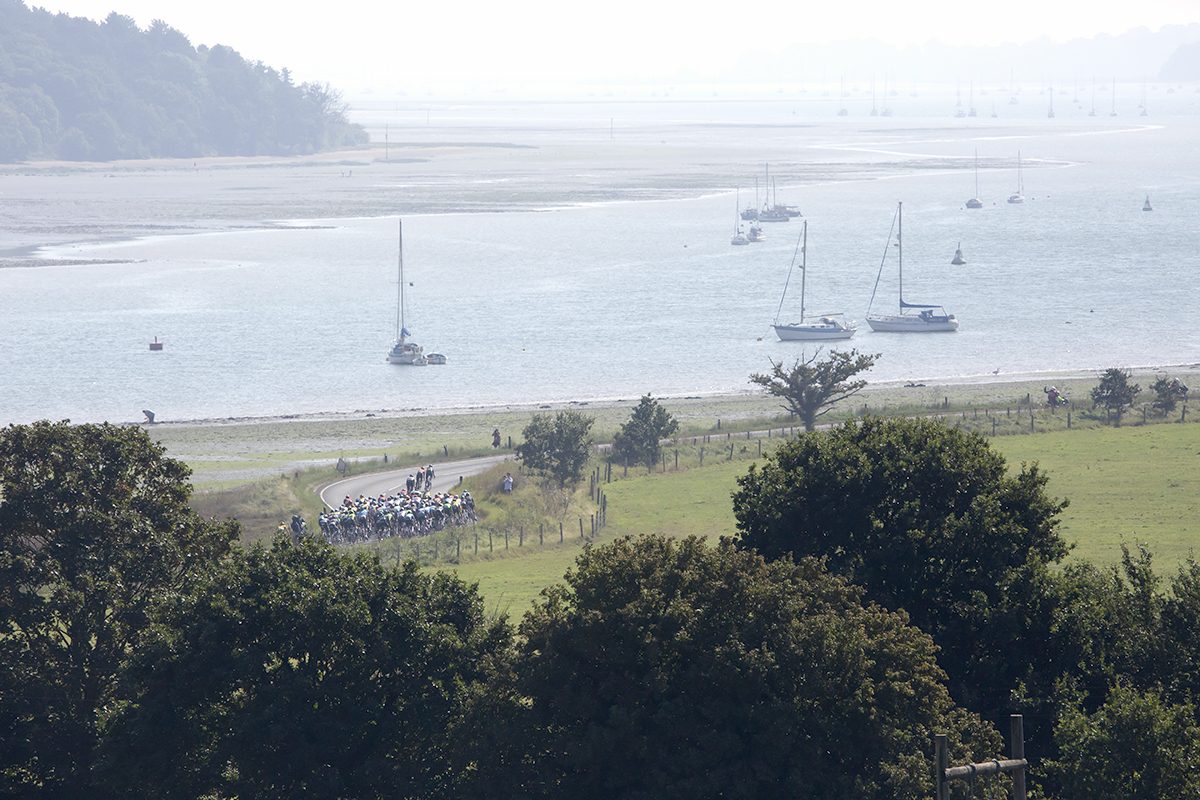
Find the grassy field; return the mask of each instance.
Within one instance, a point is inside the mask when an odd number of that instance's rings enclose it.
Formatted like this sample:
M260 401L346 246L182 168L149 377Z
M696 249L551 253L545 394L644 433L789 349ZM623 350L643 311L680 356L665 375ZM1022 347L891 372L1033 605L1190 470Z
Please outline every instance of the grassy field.
M1049 475L1048 493L1072 501L1062 516L1061 534L1076 547L1069 557L1109 565L1120 559L1120 543L1148 542L1162 571L1172 571L1200 542L1200 424L1163 424L1050 432L1038 435L997 437L991 441L1015 471L1024 462L1037 462ZM603 487L608 500L608 525L595 540L602 543L624 534L659 533L670 535L699 534L711 539L736 533L731 498L738 476L745 473L753 454L730 461L719 461L677 473L647 475L644 469ZM559 580L572 565L583 543L569 537L563 546L547 550L530 549L507 557L461 564L438 564L436 568L454 571L466 580L477 582L491 609L519 615L546 585Z
M1055 385L1077 404L1053 414L1044 407L1041 379L948 386L873 386L825 422L861 413L934 415L955 426L987 435L1015 468L1023 461L1038 461L1050 476L1049 493L1072 500L1062 519L1063 537L1077 545L1071 557L1107 564L1119 559L1121 540L1149 542L1162 569L1170 569L1194 547L1200 522L1200 425L1143 424L1139 407L1127 415L1124 428L1112 428L1083 402L1097 378L1087 375L1058 379ZM270 537L279 523L299 512L312 522L321 507L312 490L338 476L333 467L339 457L349 462L351 474L421 464L440 458L491 454L491 430L500 427L506 448L533 415L570 407L596 417L595 438L604 442L628 416L637 398L610 401L384 417L364 412L333 419L249 421L153 426L152 435L195 470L194 507L204 515L232 516L242 521L247 541ZM681 421L680 442L665 447L667 474L637 468L603 486L608 499L608 525L589 539L603 543L619 535L656 532L677 535L694 532L712 538L735 533L730 496L748 463L777 444L779 427L795 425L772 398L749 394L731 397L663 399L663 404ZM560 545L555 531L542 546L533 543L534 519L547 519L546 509L533 509L521 489L510 499L486 498L482 506L493 514L475 531L492 537L492 548L476 556L473 537L468 556L464 543L443 535L435 541L413 542L393 554L388 544L380 547L384 559L418 556L430 568L451 569L479 585L492 609L519 613L549 584L561 579L585 543L577 526L597 510L584 487L561 517L569 531ZM466 487L482 498L496 482L486 474ZM745 434L774 427L771 440Z

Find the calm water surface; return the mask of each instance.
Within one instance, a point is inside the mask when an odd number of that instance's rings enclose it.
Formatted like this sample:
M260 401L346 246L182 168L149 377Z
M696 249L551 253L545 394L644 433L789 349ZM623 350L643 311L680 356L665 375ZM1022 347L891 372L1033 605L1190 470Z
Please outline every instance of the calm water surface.
M395 333L397 218L309 220L294 227L43 248L42 257L128 259L131 263L0 270L1 423L39 419L136 421L147 408L168 419L448 407L745 391L749 374L806 352L803 344L777 342L771 328L802 222L767 225L767 243L731 248L735 195L731 192L674 201L629 202L538 212L414 216L404 219L408 327L420 344L449 356L446 367L399 368L383 360ZM1182 97L1176 114L1154 119L1025 119L991 130L942 119L888 120L877 130L821 118L801 132L773 133L772 148L793 147L796 159L839 163L905 162L868 180L824 180L779 189L809 220L809 313L844 311L862 325L848 345L881 355L873 380L930 381L1131 366L1200 362L1200 335L1194 322L1200 279L1200 121ZM906 300L941 303L962 322L954 335L875 334L863 323L898 200L904 202ZM753 166L756 150L725 127L698 119L646 119L640 123L640 137L684 136L701 149L735 148ZM895 256L886 263L875 301L877 311L895 307ZM1011 205L1017 150L1023 152L1026 204ZM483 106L455 125L486 130L500 111ZM979 149L981 211L963 209L974 188L971 154ZM955 268L949 263L959 242L969 263ZM798 314L798 296L785 303L784 322ZM163 353L147 350L155 335L166 343ZM769 113L725 108L721 114ZM1141 211L1147 193L1156 210Z

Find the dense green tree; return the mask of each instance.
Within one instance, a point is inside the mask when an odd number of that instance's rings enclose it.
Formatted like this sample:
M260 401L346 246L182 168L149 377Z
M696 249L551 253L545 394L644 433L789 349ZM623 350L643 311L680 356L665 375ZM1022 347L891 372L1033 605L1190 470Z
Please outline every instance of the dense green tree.
M1180 400L1187 400L1188 387L1180 382L1177 378L1170 380L1165 376L1157 379L1150 389L1155 395L1152 405L1157 413L1164 416L1176 409Z
M929 637L907 624L906 616L860 604L860 590L826 573L816 559L767 561L724 540L713 548L697 538L640 537L585 551L562 585L552 587L520 626L521 650L512 670L515 736L493 738L510 744L492 751L520 781L502 796L608 798L923 798L931 795L930 736L935 731L950 735L955 758L992 757L1001 744L992 730L951 703Z
M790 369L785 368L782 362L772 362L771 374L752 374L749 379L785 401L783 408L799 417L806 431L813 431L817 418L832 410L833 405L856 394L868 384L865 380L850 380L856 375L870 369L880 354L858 354L857 349L847 352L831 351L827 359L817 360L822 353L819 348L811 357L798 359Z
M238 533L237 523L204 521L188 507L190 469L164 455L164 450L137 427L39 422L28 426L11 426L0 432L0 794L85 797L99 713L115 699L117 671L127 652L148 624L148 612L156 599L184 588L198 573L224 556Z
M622 425L614 437L613 450L615 458L626 463L642 463L652 469L659 459L661 452L661 441L678 431L678 422L670 413L648 394L641 398L639 405L634 409L629 420Z
M524 441L516 448L516 455L525 468L555 480L561 488L578 482L591 455L593 443L589 433L595 419L576 411L560 411L553 415L536 414L522 432Z
M1160 800L1167 797L1188 800L1200 799L1200 733L1194 706L1189 703L1171 704L1155 689L1140 691L1122 683L1115 686L1102 707L1090 715L1076 702L1068 703L1059 718L1054 734L1061 755L1046 766L1058 796L1064 798L1098 798L1102 800Z
M1111 413L1115 412L1117 426L1119 426L1122 413L1132 405L1140 391L1140 385L1128 382L1132 374L1128 371L1117 368L1108 368L1102 377L1098 386L1092 389L1091 394L1094 405L1102 407Z
M1029 666L1044 645L1028 633L1045 625L1054 607L1053 583L1046 567L1063 559L1068 548L1057 532L1057 516L1066 504L1046 496L1046 477L1034 464L1008 476L1004 459L979 435L965 433L936 421L866 417L789 441L740 479L733 505L742 543L772 558L790 554L825 558L830 570L863 587L869 600L893 610L902 610L943 649L938 659L949 674L951 691L958 701L996 720L1009 711L1010 694L1026 681L1043 675Z
M1003 456L990 448L985 438L934 421L867 417L788 442L739 479L733 505L742 542L773 558L789 553L827 558L831 570L864 587L869 598L889 608L906 610L923 629L952 606L969 600L975 592L995 600L1007 576L1031 559L1041 563L1058 562L1068 550L1057 531L1057 514L1066 506L1045 496L1046 477L1034 464L1009 477Z
M105 787L118 797L191 798L202 797L313 798L456 797L461 776L454 759L456 720L491 659L508 648L511 634L504 621L487 621L477 591L453 577L423 573L414 561L389 571L374 556L340 554L330 546L306 537L297 547L280 537L270 549L240 550L196 592L171 599L124 674L130 701L115 712L106 729L100 773Z

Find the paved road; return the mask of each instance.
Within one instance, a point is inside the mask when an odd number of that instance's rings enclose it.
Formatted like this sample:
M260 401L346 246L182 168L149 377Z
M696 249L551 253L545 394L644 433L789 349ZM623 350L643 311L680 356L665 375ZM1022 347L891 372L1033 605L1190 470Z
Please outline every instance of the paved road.
M373 473L342 479L319 488L318 495L328 508L334 508L340 506L344 497L373 496L394 494L405 487L407 477L416 472L416 467ZM461 478L484 472L496 465L514 457L510 454L471 459L434 463L435 476L432 488L434 492L451 491L459 484Z

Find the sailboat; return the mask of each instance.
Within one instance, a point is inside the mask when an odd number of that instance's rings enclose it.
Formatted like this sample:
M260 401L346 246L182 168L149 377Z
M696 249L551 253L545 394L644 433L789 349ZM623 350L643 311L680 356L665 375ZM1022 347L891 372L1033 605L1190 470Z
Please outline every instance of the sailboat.
M894 315L872 315L869 310L866 319L873 331L880 332L951 332L957 330L959 323L955 316L947 313L942 306L934 304L908 303L903 299L903 266L902 203L898 203L897 211L893 223L897 233L897 241L896 245L899 249L899 313ZM888 248L885 244L885 249L876 283L876 291L886 260ZM907 309L916 309L918 313L905 313ZM891 245L891 235L889 231L888 244ZM871 304L876 294L873 290Z
M787 292L795 260L794 254L773 327L780 341L838 340L851 338L857 329L853 322L847 323L835 318L843 315L837 314L822 315L817 322L805 322L805 295L807 271L806 255L807 219L797 244L797 250L802 253L802 276L800 318L799 322L788 324L780 324L778 320Z
M844 87L844 75L842 75L839 93L839 109L836 114L839 116L848 116L848 111L845 107L845 99L846 95Z
M977 116L975 107L973 105L973 79L971 79L969 86L968 117L975 117Z
M1149 196L1147 195L1142 211L1146 212L1153 211L1153 209L1149 200Z
M1091 108L1089 116L1096 117L1095 104L1096 82L1095 75L1093 78L1093 88Z
M872 79L871 83L872 91L872 108L870 114L873 117L878 116L878 111L876 107L875 82L875 77L872 73Z
M978 198L979 191L978 188L978 161L977 148L975 151L975 196L966 202L966 207L970 209L976 209L984 207L982 203Z
M1050 87L1050 94L1049 103L1048 118L1054 118L1055 116L1053 106L1053 86L1051 82Z
M966 263L961 247L961 242L959 242L954 256L951 262L952 265L965 265Z
M1114 75L1114 78L1112 88L1112 109L1109 116L1114 117L1118 116L1118 113L1115 108L1115 102L1116 80Z
M1022 203L1024 202L1023 190L1023 181L1021 171L1020 151L1018 151L1017 177L1018 179L1016 192L1007 199L1007 202L1011 204Z
M883 101L883 107L881 112L881 116L886 117L892 117L892 110L888 107L888 103L887 99L888 95L888 77L885 72L885 87ZM894 89L892 93L896 93Z
M769 163L766 168L768 179L768 197L770 201L759 214L758 220L765 222L787 222L794 216L800 216L800 212L790 207L778 205L775 193L775 185L773 179L769 179Z
M397 298L396 333L396 340L387 357L387 361L392 364L414 366L425 366L428 362L421 346L406 340L411 334L404 325L404 289L405 285L403 259L402 226L402 220L399 220L399 229L398 293Z

